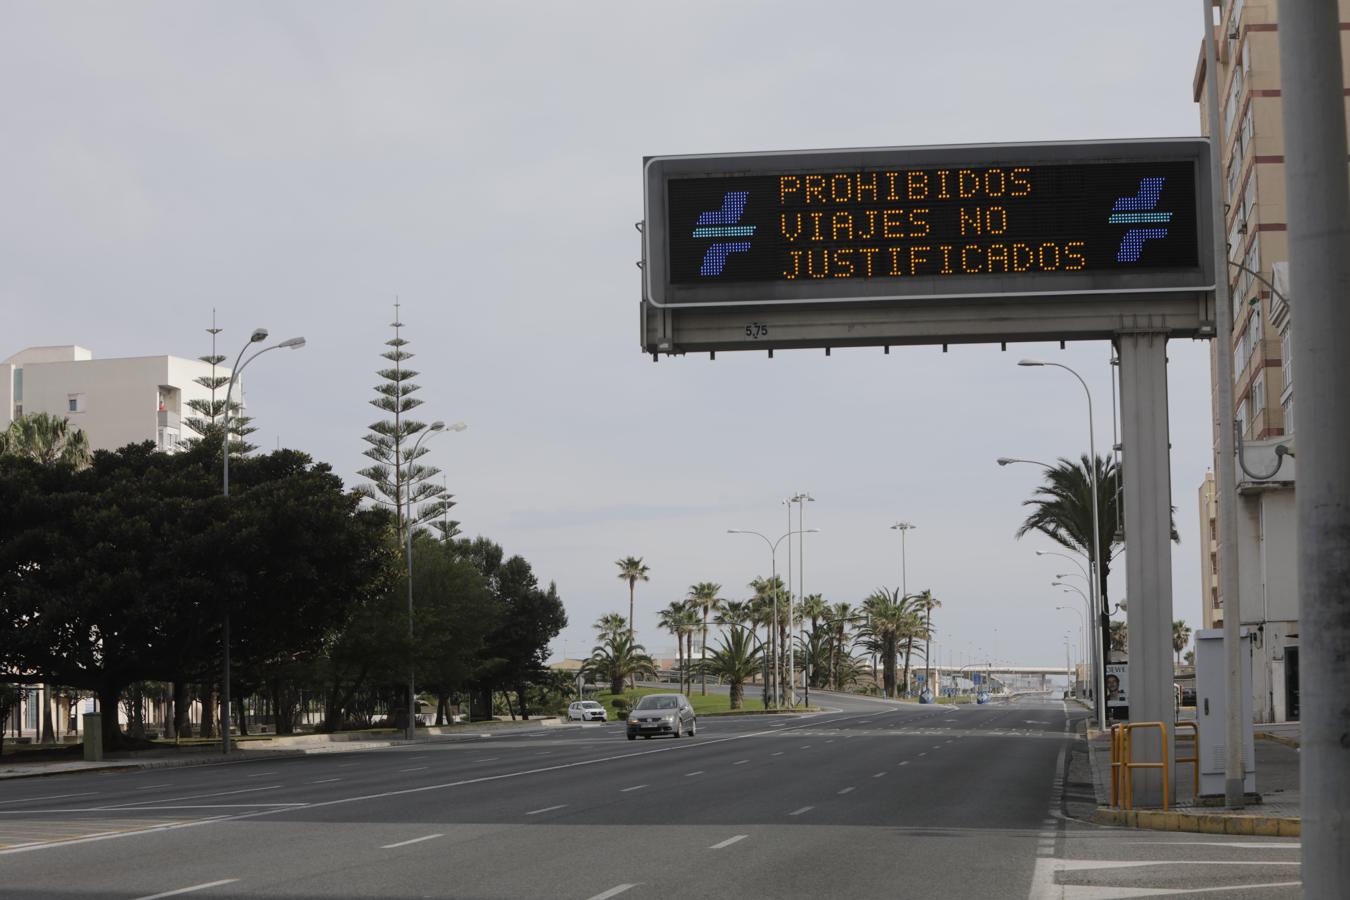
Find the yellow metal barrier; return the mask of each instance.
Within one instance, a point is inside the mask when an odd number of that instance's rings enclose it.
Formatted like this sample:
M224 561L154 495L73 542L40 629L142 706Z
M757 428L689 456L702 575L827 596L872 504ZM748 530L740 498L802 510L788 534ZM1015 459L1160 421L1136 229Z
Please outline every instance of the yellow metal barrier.
M1141 728L1157 728L1165 754L1167 743L1167 726L1166 722L1131 722L1122 727L1122 741L1121 764L1123 776L1124 809L1132 809L1132 773L1135 768L1147 768L1160 769L1162 774L1163 810L1169 809L1169 763L1164 759L1158 762L1134 762L1132 757L1131 734L1134 730Z
M1185 763L1191 764L1193 771L1193 795L1198 797L1199 789L1199 771L1198 767L1199 759L1198 726L1195 721L1177 721L1174 726L1178 731L1182 728L1190 728L1193 738L1193 755L1188 757L1177 757L1175 761L1177 765Z
M1120 783L1122 771L1123 731L1123 724L1114 724L1111 728L1111 805L1117 808L1120 804Z

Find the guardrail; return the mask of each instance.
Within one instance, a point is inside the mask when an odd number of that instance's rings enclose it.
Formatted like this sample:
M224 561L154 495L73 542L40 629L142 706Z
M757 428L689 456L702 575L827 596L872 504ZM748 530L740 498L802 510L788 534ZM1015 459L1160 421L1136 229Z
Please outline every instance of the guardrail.
M1112 725L1112 806L1120 807L1123 793L1123 808L1132 810L1132 778L1134 768L1161 769L1163 782L1163 809L1168 810L1170 801L1169 765L1165 759L1157 762L1137 762L1133 761L1131 735L1134 730L1142 728L1157 728L1165 754L1167 745L1167 722L1158 721L1154 722L1136 722Z
M1199 796L1199 755L1198 724L1193 721L1177 721L1174 726L1178 731L1182 728L1190 728L1193 740L1193 755L1188 757L1176 757L1174 762L1178 765L1185 763L1191 764L1193 772L1193 796Z

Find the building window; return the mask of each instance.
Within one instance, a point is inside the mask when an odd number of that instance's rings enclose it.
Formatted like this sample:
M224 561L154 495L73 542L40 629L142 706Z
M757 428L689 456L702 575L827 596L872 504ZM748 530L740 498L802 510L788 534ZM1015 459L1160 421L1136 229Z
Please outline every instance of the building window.
M1287 329L1281 337L1281 364L1283 380L1282 387L1282 392L1287 392L1292 388L1293 380L1291 337L1290 333Z
M68 412L75 413L83 413L86 409L84 394L68 394Z
M1295 430L1294 407L1294 398L1291 393L1284 401L1282 406L1284 415L1284 430L1286 435L1293 435Z
M1255 417L1263 412L1265 408L1265 382L1263 374L1258 374L1252 385L1251 392L1251 408L1252 416Z

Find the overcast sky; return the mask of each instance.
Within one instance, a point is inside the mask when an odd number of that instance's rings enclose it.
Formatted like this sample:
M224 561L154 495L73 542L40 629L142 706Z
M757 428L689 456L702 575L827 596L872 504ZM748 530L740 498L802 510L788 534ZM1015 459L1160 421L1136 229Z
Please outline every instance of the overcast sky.
M557 584L571 618L554 655L588 652L594 619L629 602L613 561L642 555L652 580L638 587L636 624L650 650L673 655L673 640L656 632L656 611L706 579L737 599L770 564L764 544L726 528L786 531L785 496L810 490L804 587L837 603L901 581L896 519L910 520L907 587L935 592L943 661L990 657L1059 664L1080 619L1054 606L1082 602L1048 583L1072 565L1034 556L1049 540L1013 537L1041 470L993 464L1001 454L1050 460L1087 451L1086 414L1081 387L1063 370L1016 368L1018 357L1039 355L1077 368L1093 388L1099 451L1112 443L1108 344L925 347L733 355L652 360L638 350L638 233L643 155L893 145L1197 135L1191 85L1201 34L1195 5L1174 0L990 2L371 3L70 3L5 1L0 7L0 345L0 358L30 345L80 343L99 357L206 354L213 307L232 355L256 326L309 339L306 350L265 358L249 370L249 403L262 447L299 447L356 483L379 358L399 295L426 420L467 421L468 431L436 438L429 461L444 468L466 533L490 536ZM1173 501L1182 542L1173 554L1175 615L1200 625L1197 488L1211 463L1208 346L1182 340L1170 346ZM1123 565L1111 593L1124 595Z

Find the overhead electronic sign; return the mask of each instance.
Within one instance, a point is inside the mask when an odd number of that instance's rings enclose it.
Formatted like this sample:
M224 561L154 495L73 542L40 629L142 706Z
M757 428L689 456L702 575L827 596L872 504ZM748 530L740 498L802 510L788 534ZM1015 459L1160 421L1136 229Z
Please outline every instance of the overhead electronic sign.
M1086 297L1113 293L1190 291L1212 287L1205 218L1207 142L1197 139L1176 140L874 149L711 156L652 157L645 161L644 299L656 307L979 299L1019 297Z

